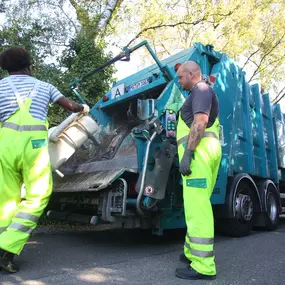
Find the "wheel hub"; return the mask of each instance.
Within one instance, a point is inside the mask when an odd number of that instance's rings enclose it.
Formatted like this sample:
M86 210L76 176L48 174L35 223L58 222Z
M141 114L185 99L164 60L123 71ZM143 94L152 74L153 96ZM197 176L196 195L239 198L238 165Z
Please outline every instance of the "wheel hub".
M236 205L235 207L236 213L239 219L245 221L243 222L247 222L251 220L253 216L253 203L251 197L247 195L242 194L238 194L236 198Z

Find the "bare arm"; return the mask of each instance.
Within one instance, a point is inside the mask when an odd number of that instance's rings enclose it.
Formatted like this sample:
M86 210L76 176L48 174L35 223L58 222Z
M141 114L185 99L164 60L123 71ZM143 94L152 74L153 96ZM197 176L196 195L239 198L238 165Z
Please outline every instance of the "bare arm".
M194 120L191 126L187 145L187 149L193 151L195 150L200 141L203 136L205 130L208 123L209 117L209 115L202 113L198 113L194 115Z
M67 110L75 113L80 112L82 112L84 108L83 105L82 105L70 100L67 98L63 96L56 102L58 104Z

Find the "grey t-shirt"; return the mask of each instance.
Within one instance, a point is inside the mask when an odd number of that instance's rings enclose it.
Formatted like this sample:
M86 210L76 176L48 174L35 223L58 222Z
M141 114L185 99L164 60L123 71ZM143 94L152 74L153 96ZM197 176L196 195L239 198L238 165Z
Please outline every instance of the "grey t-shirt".
M211 127L215 121L219 113L219 105L217 97L213 89L204 81L199 81L193 88L190 92L188 97L185 101L181 109L181 116L186 125L190 128L192 123L194 119L194 115L198 113L203 113L209 115L209 120L207 126L207 128Z

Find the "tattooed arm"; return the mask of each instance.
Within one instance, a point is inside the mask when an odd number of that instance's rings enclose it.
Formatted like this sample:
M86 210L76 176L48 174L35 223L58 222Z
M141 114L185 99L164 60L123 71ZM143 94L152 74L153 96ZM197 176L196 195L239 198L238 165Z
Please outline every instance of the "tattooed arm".
M184 152L182 159L180 163L179 168L180 173L184 176L187 176L191 174L191 170L190 167L194 152L201 139L202 138L207 125L209 116L203 113L198 113L194 115L194 120L191 126L187 146Z
M208 123L209 116L206 114L202 113L198 113L194 115L194 120L191 126L187 145L187 149L194 151L202 138L205 130Z

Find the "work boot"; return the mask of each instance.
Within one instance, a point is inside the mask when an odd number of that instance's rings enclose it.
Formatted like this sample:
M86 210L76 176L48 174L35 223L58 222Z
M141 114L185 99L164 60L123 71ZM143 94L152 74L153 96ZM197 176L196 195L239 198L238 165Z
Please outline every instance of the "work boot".
M184 253L180 254L179 260L182 262L186 264L191 264L191 260L190 260L186 257Z
M175 275L180 278L184 279L193 280L198 280L202 279L207 280L212 280L216 279L216 275L205 275L200 273L196 271L192 268L189 266L185 267L187 268L177 268L175 272Z
M10 273L15 273L19 271L19 267L15 264L13 260L14 258L14 254L1 249L0 250L0 268L1 268L5 271L9 272Z

